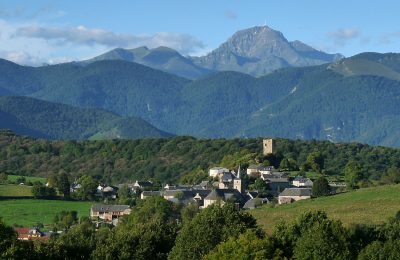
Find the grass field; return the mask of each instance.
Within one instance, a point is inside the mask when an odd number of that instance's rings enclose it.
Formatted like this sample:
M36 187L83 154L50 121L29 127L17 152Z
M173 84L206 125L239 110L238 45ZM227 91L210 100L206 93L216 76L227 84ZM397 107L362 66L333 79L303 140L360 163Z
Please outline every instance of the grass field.
M10 185L0 185L0 197L14 197L25 196L23 197L30 196L28 197L32 196L32 191L31 193L32 188L31 186L19 185L14 185L8 184ZM1 211L0 213L1 215Z
M332 196L300 201L287 205L276 205L274 208L268 205L249 211L257 220L258 224L268 233L271 235L274 225L283 220L290 221L305 212L311 210L318 210L325 211L330 218L341 220L345 226L352 224L376 224L384 222L390 217L393 217L400 209L400 185L390 185L377 187L361 189L359 190L340 194Z
M23 176L17 175L8 175L8 176L7 180L15 182L18 178L23 177L27 180L26 181L34 182L38 181L44 184L46 183L46 178L40 177Z
M12 225L16 224L24 226L34 226L38 223L43 223L45 226L53 223L54 217L56 214L62 211L70 211L74 210L78 212L78 217L85 216L89 216L89 211L93 202L78 202L72 201L50 200L24 199L20 199L18 200L0 200L0 216L8 225Z

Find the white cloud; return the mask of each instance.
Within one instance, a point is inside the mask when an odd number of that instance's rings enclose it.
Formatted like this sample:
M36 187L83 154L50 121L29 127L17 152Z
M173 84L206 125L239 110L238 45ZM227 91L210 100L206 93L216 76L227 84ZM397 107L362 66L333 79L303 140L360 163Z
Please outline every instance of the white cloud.
M346 45L349 41L359 38L361 36L361 32L357 29L353 28L342 28L335 31L330 32L328 33L328 37L333 40L335 45L338 46L342 46Z
M72 27L50 27L31 21L23 23L19 22L11 22L0 19L0 58L8 59L19 64L30 65L40 65L44 63L51 64L76 60L81 60L91 58L117 47L129 48L133 48L146 45L150 48L161 46L166 46L175 49L185 55L195 53L204 49L204 44L192 36L187 34L183 34L162 32L151 35L137 35L122 33L118 33L107 30L95 28L88 28L84 26Z
M176 33L162 32L151 35L137 35L122 33L118 33L102 29L94 28L89 28L82 26L67 28L48 27L40 26L25 26L17 29L15 33L14 37L20 37L41 39L53 41L57 45L64 44L91 45L101 45L109 47L118 47L131 48L141 46L146 46L152 48L160 46L166 46L175 49L184 54L188 54L204 47L203 43L192 36L187 34L180 34Z

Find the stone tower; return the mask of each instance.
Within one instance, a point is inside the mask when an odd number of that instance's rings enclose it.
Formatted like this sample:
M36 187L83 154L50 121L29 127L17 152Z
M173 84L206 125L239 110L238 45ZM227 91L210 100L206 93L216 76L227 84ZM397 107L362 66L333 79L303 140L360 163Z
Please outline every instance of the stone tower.
M275 152L275 140L271 139L264 139L263 142L263 155L266 155L271 154Z
M241 193L245 190L244 189L241 178L241 171L240 166L239 164L238 172L236 177L233 181L233 188L237 190Z

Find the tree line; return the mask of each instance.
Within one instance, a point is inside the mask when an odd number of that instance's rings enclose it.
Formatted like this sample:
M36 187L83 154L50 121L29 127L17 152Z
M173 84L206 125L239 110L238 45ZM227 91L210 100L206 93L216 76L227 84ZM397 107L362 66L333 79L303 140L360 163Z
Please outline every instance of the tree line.
M71 213L63 213L57 221L66 231L60 235L53 235L47 242L33 241L18 241L13 229L0 222L0 258L9 259L171 259L299 259L400 259L400 213L379 225L355 225L345 228L340 221L330 219L323 211L307 212L293 220L279 223L270 235L266 234L258 227L255 219L247 212L237 210L234 204L228 203L222 207L214 205L200 211L196 205L192 204L182 208L176 206L160 197L153 197L142 201L133 209L132 214L122 219L117 227L103 226L98 229L86 218L79 220Z
M59 175L63 172L69 173L74 180L84 175L88 175L100 182L114 184L139 180L151 180L162 183L193 183L206 178L209 168L218 165L224 166L235 170L239 164L244 168L253 163L261 163L265 165L272 165L283 170L306 172L311 171L318 172L322 175L343 177L347 174L348 180L356 186L368 185L373 182L397 183L399 179L396 174L400 167L400 149L391 148L354 143L334 143L327 141L311 141L276 139L276 153L266 156L262 155L262 138L244 139L199 139L185 136L169 138L130 140L74 141L54 141L38 140L26 137L17 136L12 133L3 131L0 135L0 173L30 176L44 176Z

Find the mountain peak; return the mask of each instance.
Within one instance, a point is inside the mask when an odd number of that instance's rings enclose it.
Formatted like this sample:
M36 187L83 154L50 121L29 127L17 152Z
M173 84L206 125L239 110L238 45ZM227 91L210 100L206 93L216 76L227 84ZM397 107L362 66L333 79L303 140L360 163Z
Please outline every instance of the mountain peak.
M325 53L317 50L299 41L289 42L282 33L267 26L255 26L250 28L241 30L235 33L224 43L207 55L194 61L199 65L214 70L232 70L246 73L257 76L263 75L277 69L287 67L294 67L318 65L331 62L336 60L338 56Z

